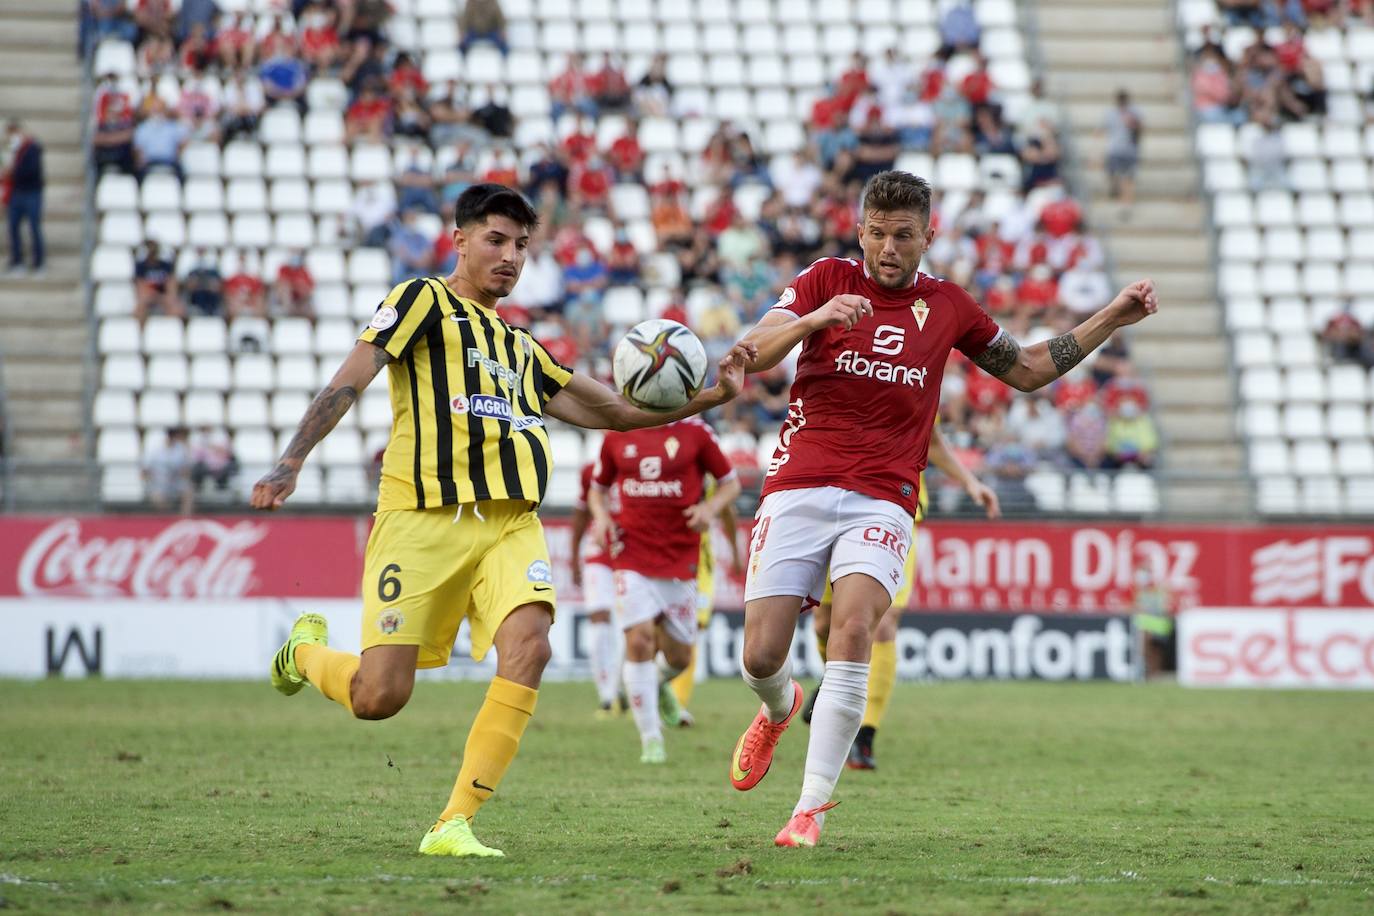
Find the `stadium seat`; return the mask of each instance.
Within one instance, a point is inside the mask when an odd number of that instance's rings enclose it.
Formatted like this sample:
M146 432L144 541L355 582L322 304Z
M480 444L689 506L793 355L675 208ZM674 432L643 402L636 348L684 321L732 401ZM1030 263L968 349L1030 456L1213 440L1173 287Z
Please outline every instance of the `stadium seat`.
M134 395L130 391L106 387L96 393L92 406L92 420L96 427L127 427L136 424L136 403Z
M124 464L138 465L141 454L141 442L137 431L131 427L102 429L97 436L96 459L101 465Z
M1111 501L1110 478L1100 474L1072 473L1069 478L1068 507L1075 512L1100 514L1111 511Z
M141 468L134 462L104 466L101 471L100 497L103 502L112 504L121 503L143 503L146 497Z
M309 406L310 397L305 390L299 391L277 391L270 396L269 422L271 426L279 431L293 431Z
M144 361L141 355L134 353L117 353L105 357L101 369L101 384L103 388L136 391L143 389L146 384L146 375Z
M1297 482L1293 477L1285 475L1279 476L1261 477L1257 482L1256 500L1259 511L1264 514L1275 515L1293 514L1299 511L1299 500Z
M302 140L302 124L300 115L294 106L282 104L271 107L261 116L258 127L258 138L270 148L279 145L289 145L298 147ZM269 149L269 163L272 155Z
M231 370L228 355L221 354L201 354L192 358L190 364L189 384L191 389L224 392L230 389Z
M239 178L261 179L263 171L263 160L261 147L252 142L237 140L228 144L223 148L221 169L223 176L230 179Z
M1253 475L1261 477L1286 475L1290 473L1289 451L1287 445L1280 440L1272 439L1257 439L1251 438L1249 456L1250 470Z
M1326 389L1332 402L1348 402L1363 403L1371 399L1365 371L1359 365L1336 365L1327 370L1327 384Z
M1154 479L1147 474L1130 471L1120 471L1114 476L1112 501L1116 511L1133 514L1153 514L1159 511L1160 503Z
M151 388L162 388L174 391L185 391L189 386L189 376L187 360L183 354L162 354L149 357L146 368L146 385Z
M1279 438L1282 433L1282 428L1279 409L1275 404L1255 402L1251 401L1243 407L1241 431L1245 436L1260 438Z
M1056 471L1037 470L1026 477L1025 482L1027 488L1033 496L1039 509L1048 512L1063 512L1067 506L1067 490L1064 476ZM770 457L776 442L768 442L768 453Z
M139 189L137 181L130 175L107 173L101 177L97 185L96 196L96 209L101 212L120 210L132 211L139 208Z
M101 283L96 286L94 302L94 312L99 318L130 315L134 312L135 299L132 285L127 283Z

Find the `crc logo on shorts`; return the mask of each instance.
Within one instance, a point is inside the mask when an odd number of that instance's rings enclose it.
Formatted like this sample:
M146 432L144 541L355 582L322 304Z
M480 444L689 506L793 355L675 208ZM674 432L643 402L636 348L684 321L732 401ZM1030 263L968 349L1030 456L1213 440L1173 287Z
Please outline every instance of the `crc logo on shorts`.
M404 617L397 609L387 609L378 617L378 627L381 632L386 635L391 635L396 633L404 625L405 621Z
M908 547L905 537L901 534L884 528L880 526L871 526L863 530L863 537L864 541L875 544L895 555L898 559L905 560Z
M913 488L911 484L907 483L902 485L901 490L902 497L908 498L912 496L913 492Z
M527 568L527 579L533 583L552 583L552 571L549 563L541 559L533 561Z
M398 319L398 312L394 307L383 305L376 312L370 322L370 327L377 330L385 330L390 328L395 324Z

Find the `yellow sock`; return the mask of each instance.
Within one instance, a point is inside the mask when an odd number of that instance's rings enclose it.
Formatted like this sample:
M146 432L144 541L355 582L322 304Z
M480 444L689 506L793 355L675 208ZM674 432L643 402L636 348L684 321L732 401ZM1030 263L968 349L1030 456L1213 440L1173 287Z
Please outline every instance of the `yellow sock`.
M342 705L352 713L351 692L351 682L360 665L360 656L314 644L303 644L296 647L295 660L298 671L328 698Z
M818 634L816 638L817 648L818 653L823 665L828 662L827 653L827 646L828 636L822 636Z
M896 650L895 641L874 642L872 647L867 704L862 722L863 726L878 728L882 722L892 694L896 675Z
M521 737L535 708L538 691L499 677L493 677L482 706L473 723L465 746L462 765L449 801L439 818L440 824L458 816L470 820L486 800L491 797L517 753Z
M697 652L694 648L688 666L670 682L671 688L681 706L687 708L693 695L696 681L695 676L697 657Z

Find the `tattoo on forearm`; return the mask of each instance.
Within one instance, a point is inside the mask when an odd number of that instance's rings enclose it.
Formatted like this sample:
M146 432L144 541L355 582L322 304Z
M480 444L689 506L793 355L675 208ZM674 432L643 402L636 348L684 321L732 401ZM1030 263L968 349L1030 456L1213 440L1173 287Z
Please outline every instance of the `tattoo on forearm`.
M285 452L283 459L303 461L310 451L337 423L357 399L357 392L351 385L338 388L326 388L318 394L307 410ZM284 467L279 464L273 475Z
M374 354L374 365L379 370L392 362L392 356L384 349L380 348L376 348Z
M1005 374L1018 362L1021 352L1020 343L1008 334L1002 333L985 351L973 360L976 365L995 377L999 377Z
M1062 376L1077 365L1086 355L1072 333L1070 332L1050 340L1048 344L1049 353L1056 368L1058 375Z

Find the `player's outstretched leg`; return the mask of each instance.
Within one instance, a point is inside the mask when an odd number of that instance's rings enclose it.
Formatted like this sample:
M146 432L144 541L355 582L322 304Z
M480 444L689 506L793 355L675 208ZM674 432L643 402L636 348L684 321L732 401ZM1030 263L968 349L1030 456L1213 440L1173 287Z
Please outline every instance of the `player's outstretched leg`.
M656 660L659 676L658 700L660 716L664 725L674 728L682 726L687 715L672 685L674 681L691 665L693 657L693 644L690 639L696 632L692 630L685 634L675 631L679 636L688 636L686 640L680 642L662 621L655 626L655 635L659 651Z
M517 753L521 737L535 709L541 676L551 654L548 638L551 615L547 604L525 604L511 612L498 627L493 642L498 654L498 669L469 733L459 774L447 805L431 830L421 842L420 853L461 857L502 857L502 851L483 845L473 836L470 823L482 805L493 795Z
M801 599L793 596L775 596L747 601L743 658L743 678L759 698L762 704L759 712L737 743L732 756L730 776L732 785L740 791L750 790L762 780L769 770L779 739L801 707L804 696L801 686L791 678L791 644L800 610Z
M270 668L270 681L277 691L288 696L294 695L302 689L308 681L297 665L296 650L303 645L326 646L328 641L327 621L323 616L315 614L301 614L294 623L287 640L275 655Z
M296 621L287 641L274 657L269 675L274 688L286 695L294 695L308 682L314 685L327 697L355 714L353 683L361 667L360 656L327 647L327 622L323 616L303 613ZM375 716L359 715L365 719Z
M775 840L780 845L815 845L837 782L855 737L866 705L870 646L875 622L891 602L891 596L881 582L863 573L853 573L836 580L825 674L813 715L801 794L789 823Z
M619 636L611 620L609 611L596 611L588 615L589 654L594 683L597 690L599 703L597 718L612 718L619 714L618 699L620 688Z

